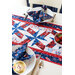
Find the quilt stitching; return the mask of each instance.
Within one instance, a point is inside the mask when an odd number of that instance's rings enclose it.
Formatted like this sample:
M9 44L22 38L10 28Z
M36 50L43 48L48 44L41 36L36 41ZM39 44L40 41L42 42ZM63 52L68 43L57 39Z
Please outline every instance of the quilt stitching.
M36 25L35 23L35 25L31 23L31 24L27 22L23 22L16 19L12 19L12 27L13 25L12 31L14 30L14 27L18 29L15 29L15 32L12 32L12 42L13 45L22 45L26 43L28 43L28 46L32 48L36 55L37 56L41 54L42 54L41 57L41 59L45 60L59 64L62 64L62 58L54 57L58 55L58 56L62 56L62 47L57 45L54 40L54 37L56 33L60 33L62 30L61 31L59 30L55 30L50 28L41 27ZM57 27L54 26L54 25L51 27L54 27L57 29L57 28L58 26L61 30L61 27L61 26L56 25ZM42 52L37 51L36 49L40 50ZM52 54L56 55L52 57L51 53ZM44 53L42 53L43 50ZM48 55L49 52L50 55ZM35 52L34 50L35 48Z

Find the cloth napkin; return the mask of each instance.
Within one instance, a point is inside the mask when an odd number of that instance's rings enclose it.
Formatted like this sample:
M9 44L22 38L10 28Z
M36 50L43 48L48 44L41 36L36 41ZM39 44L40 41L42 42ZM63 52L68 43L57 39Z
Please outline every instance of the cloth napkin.
M34 10L36 11L30 11L29 10L28 15L31 16L34 22L35 23L39 23L45 20L51 19L53 16L47 13L46 14L47 6L43 5L42 8L42 10L36 10L38 11Z
M23 61L24 60L29 59L33 56L31 55L29 55L26 51L27 47L27 43L25 44L23 44L22 47L20 47L13 52L12 53L12 57L13 61L14 59Z

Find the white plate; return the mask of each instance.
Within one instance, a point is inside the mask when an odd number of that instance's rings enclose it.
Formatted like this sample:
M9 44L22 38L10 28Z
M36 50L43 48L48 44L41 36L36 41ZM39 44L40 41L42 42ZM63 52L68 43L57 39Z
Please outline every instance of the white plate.
M33 69L35 67L36 61L36 57L34 52L29 48L28 47L27 52L28 54L33 55L32 58L31 58L28 60L26 60L24 61L27 67L25 72L19 75L26 75L30 73ZM13 46L12 49L13 51L19 47L21 46L19 45L15 45L17 46ZM14 64L17 60L14 60L13 63Z

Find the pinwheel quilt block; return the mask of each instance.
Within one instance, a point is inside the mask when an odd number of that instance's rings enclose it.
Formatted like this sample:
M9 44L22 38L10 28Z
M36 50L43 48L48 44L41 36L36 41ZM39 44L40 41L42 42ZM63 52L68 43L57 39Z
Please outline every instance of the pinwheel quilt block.
M42 25L35 24L31 21L30 20L26 20L24 21L22 16L20 19L20 16L13 15L12 22L12 42L13 46L16 45L23 45L27 43L29 48L31 48L35 53L37 58L40 54L41 55L41 59L43 60L47 60L46 61L61 65L62 65L62 46L58 45L55 41L55 35L58 33L62 32L62 26L54 24L48 23L42 23Z

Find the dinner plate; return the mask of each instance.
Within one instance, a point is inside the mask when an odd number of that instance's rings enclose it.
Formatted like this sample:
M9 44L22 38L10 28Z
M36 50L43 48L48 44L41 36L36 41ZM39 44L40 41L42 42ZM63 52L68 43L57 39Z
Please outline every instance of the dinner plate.
M28 50L26 50L28 54L32 55L32 57L30 59L26 60L24 60L24 61L26 65L26 71L21 74L18 75L26 75L30 73L33 69L35 67L36 61L36 57L34 52L29 48L26 49ZM12 51L16 50L19 46L20 48L20 45L17 45L12 47ZM17 63L17 60L13 60L12 64L13 62L13 65L16 61Z

